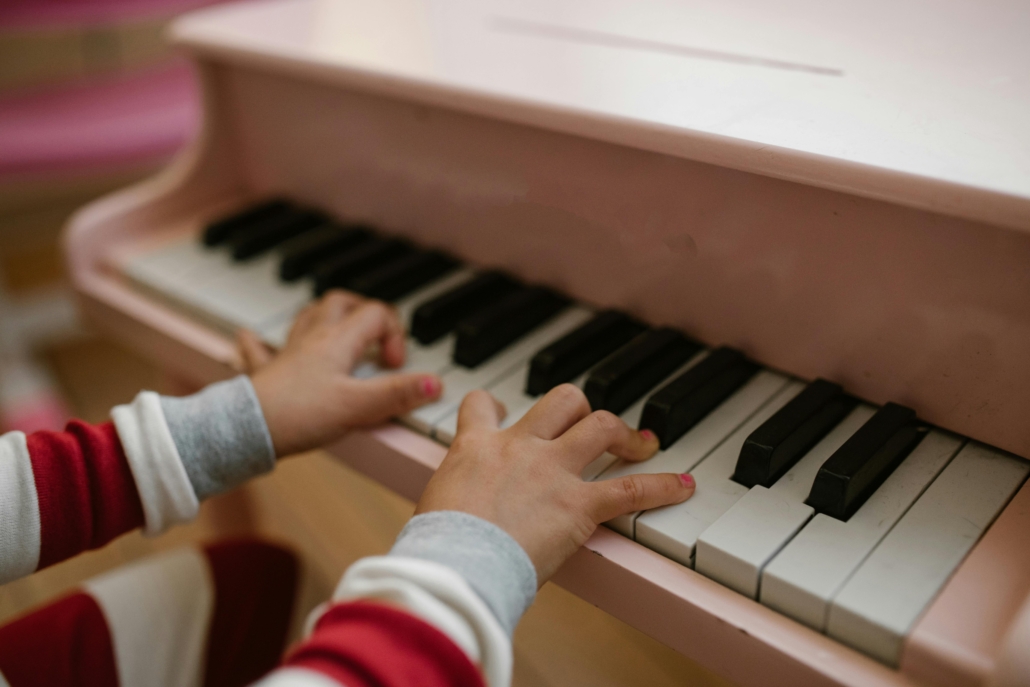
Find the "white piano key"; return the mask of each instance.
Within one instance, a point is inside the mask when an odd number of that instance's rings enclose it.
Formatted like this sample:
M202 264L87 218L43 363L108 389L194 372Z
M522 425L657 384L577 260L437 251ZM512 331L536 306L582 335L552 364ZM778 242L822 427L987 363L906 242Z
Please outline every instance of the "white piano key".
M123 272L131 278L162 283L177 284L190 281L204 281L211 276L217 276L231 260L223 250L205 247L190 236L133 259L123 267Z
M274 255L265 255L246 262L234 262L225 250L206 248L191 238L161 249L128 264L124 271L131 279L228 332L243 327L259 330L267 323L285 316L291 317L310 297L310 286L306 283L287 284L278 280L278 258Z
M504 404L508 413L500 426L505 427L509 426L527 412L536 399L523 394L505 393L520 388L524 388L528 366L523 364L499 380L485 388L496 398ZM456 429L458 412L456 407L437 423L433 431L434 438L447 445L451 444L456 433ZM511 420L513 413L517 415L516 420ZM510 396L506 401L501 396Z
M760 588L760 602L819 631L825 631L831 601L853 572L944 468L962 446L963 439L937 429L930 432L884 483L848 521L841 521L824 514L818 514L775 557L763 571Z
M487 388L495 398L504 405L507 413L500 426L504 428L510 427L520 420L542 396L538 397L531 396L525 393L525 388L529 370L528 361L516 371ZM456 431L457 415L456 410L439 422L436 427L434 436L443 443L450 444ZM583 374L571 383L581 388L586 381L587 375Z
M208 317L202 305L198 304L198 294L214 279L229 268L230 259L224 252L205 248L191 238L158 249L128 262L122 269L122 273L139 287L218 326L225 326L214 318Z
M534 330L474 369L455 366L442 375L444 390L439 401L421 407L401 420L418 431L430 434L438 423L456 410L467 393L474 390L486 388L514 372L540 348L585 322L593 313L584 307L573 306Z
M272 252L244 262L231 262L223 272L209 282L196 294L197 304L213 316L234 327L243 327L258 330L268 323L285 319L292 320L296 314L312 297L311 284L305 280L289 283L281 281L278 276L280 258Z
M632 474L641 474L670 471L655 466L665 464L671 460L675 462L679 453L674 453L669 456L670 451L677 451L677 444L665 451L661 451L644 463L635 463L624 461L607 452L590 463L581 474L585 482ZM648 398L652 393L697 364L707 356L709 351L705 348L657 384L619 416L630 427L637 428ZM633 522L637 512L620 516L606 523L607 526L628 537L633 537ZM611 474L605 472L611 468Z
M858 569L836 597L830 609L827 634L889 665L897 666L904 638L958 565L1025 480L1030 469L1028 461L972 441L960 451Z
M688 464L681 461L668 466L670 471L691 471L697 484L695 494L686 502L645 512L636 518L634 538L645 546L685 565L691 565L697 537L747 492L747 488L730 479L742 446L747 436L803 389L805 385L770 371L762 371L669 449L668 453L682 444L682 454L690 457Z
M824 462L874 414L875 409L864 404L857 407L769 488L759 485L752 488L701 534L697 541L695 555L695 570L751 598L757 598L761 572L765 564L813 517L814 509L804 503L810 491L817 472Z
M610 479L628 475L669 472L682 473L694 470L695 466L703 466L707 461L706 457L729 437L751 416L788 384L787 377L763 369L671 446L650 459L639 463L620 461L600 475L599 479ZM606 524L617 531L640 541L639 519L645 516L659 528L656 533L665 528L665 509L657 509L641 516L637 513L622 516ZM698 478L698 490L688 503L697 499L698 493L711 488L702 484ZM740 446L736 447L727 478L732 472ZM803 386L799 383L795 383L798 389ZM747 488L732 483L743 490ZM647 537L653 536L649 529Z

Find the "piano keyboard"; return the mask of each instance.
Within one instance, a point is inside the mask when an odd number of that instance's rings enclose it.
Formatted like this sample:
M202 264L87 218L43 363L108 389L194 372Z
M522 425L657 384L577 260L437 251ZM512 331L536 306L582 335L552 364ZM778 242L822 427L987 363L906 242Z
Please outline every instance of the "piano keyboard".
M912 410L892 403L876 408L825 380L806 382L764 367L730 347L708 348L675 329L649 327L625 314L577 304L549 289L528 285L502 273L476 270L443 253L423 250L366 226L349 225L283 200L272 200L207 225L200 239L178 242L125 263L120 270L135 285L227 332L249 327L273 347L283 346L294 314L313 297L331 288L345 288L393 303L410 329L405 369L439 373L446 389L440 399L399 420L447 445L454 437L457 406L468 391L486 388L508 407L505 427L519 420L543 392L568 381L583 389L593 408L614 411L631 425L655 431L662 450L649 461L633 465L606 454L585 469L583 479L600 480L643 472L692 472L698 484L694 497L681 504L621 517L607 525L637 542L775 610L891 666L896 666L905 636L965 556L1028 476L1030 462L921 422ZM385 373L371 362L355 370L360 377Z

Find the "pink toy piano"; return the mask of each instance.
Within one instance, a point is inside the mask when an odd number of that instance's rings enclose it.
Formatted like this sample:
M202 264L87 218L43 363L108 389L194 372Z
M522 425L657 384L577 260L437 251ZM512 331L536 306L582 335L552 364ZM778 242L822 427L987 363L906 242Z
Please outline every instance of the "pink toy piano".
M583 475L597 481L634 471L691 471L699 486L685 504L623 517L602 528L556 577L564 588L741 685L1021 685L1030 681L1030 262L1030 86L1019 71L1030 62L1030 8L1021 3L897 2L639 2L468 0L275 0L203 9L178 20L171 34L196 62L204 88L204 129L195 144L157 177L89 205L70 222L66 247L82 307L93 323L196 384L230 375L233 330L247 326L278 347L296 311L325 288L344 287L391 301L410 325L408 368L439 371L447 389L440 401L331 448L339 457L407 497L416 498L453 436L456 405L469 389L488 388L517 420L541 393L566 380L582 386L592 404L659 433L663 451L636 467L603 455ZM357 374L382 374L368 363Z

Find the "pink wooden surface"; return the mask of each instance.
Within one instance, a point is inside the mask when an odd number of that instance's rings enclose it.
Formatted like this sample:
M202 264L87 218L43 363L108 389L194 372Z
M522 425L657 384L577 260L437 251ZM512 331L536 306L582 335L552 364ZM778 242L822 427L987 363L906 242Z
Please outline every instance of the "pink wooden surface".
M1025 134L1025 113L1030 107L1030 82L1010 76L1013 65L1030 62L1030 45L1021 29L1030 23L1030 5L1016 0L869 0L861 4L798 0L770 4L761 0L642 0L597 4L596 0L412 0L372 3L361 0L275 0L215 7L186 15L171 27L175 40L213 61L224 61L358 91L603 141L1030 232L1030 141ZM779 58L802 69L783 69L754 58Z
M925 683L950 687L971 687L986 683L995 670L1006 634L1025 602L1030 603L1030 482L1020 490L948 583L934 604L913 629L906 643L901 663L902 670ZM1021 646L1017 650L1030 652L1030 646Z
M200 108L198 93L191 67L184 63L178 63L137 73L3 97L0 101L0 179L27 176L34 178L60 175L102 173L113 169L151 166L164 162L194 136L199 126Z

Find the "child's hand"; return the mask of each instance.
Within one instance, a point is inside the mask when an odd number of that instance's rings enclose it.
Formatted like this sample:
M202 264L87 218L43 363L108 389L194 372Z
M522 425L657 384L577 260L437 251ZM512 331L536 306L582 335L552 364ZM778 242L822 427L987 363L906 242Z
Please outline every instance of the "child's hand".
M439 510L463 511L497 524L517 541L533 561L540 585L591 536L597 525L622 514L682 502L694 494L694 480L688 475L666 474L637 475L587 484L579 477L583 468L606 451L628 460L647 460L660 446L654 433L634 431L615 415L605 411L591 412L583 392L567 383L550 391L517 423L504 431L497 428L504 411L486 391L471 392L460 407L456 436L443 463L431 479L417 507L417 513Z
M404 329L393 310L381 302L368 300L351 293L336 291L304 309L297 317L285 346L274 358L251 333L242 333L240 341L241 352L246 365L253 371L252 381L264 414L277 454L282 456L322 446L340 437L350 428L376 424L405 413L439 397L442 387L439 377L433 374L393 374L365 380L355 379L349 374L373 344L378 345L381 365L393 368L403 365L405 353Z

